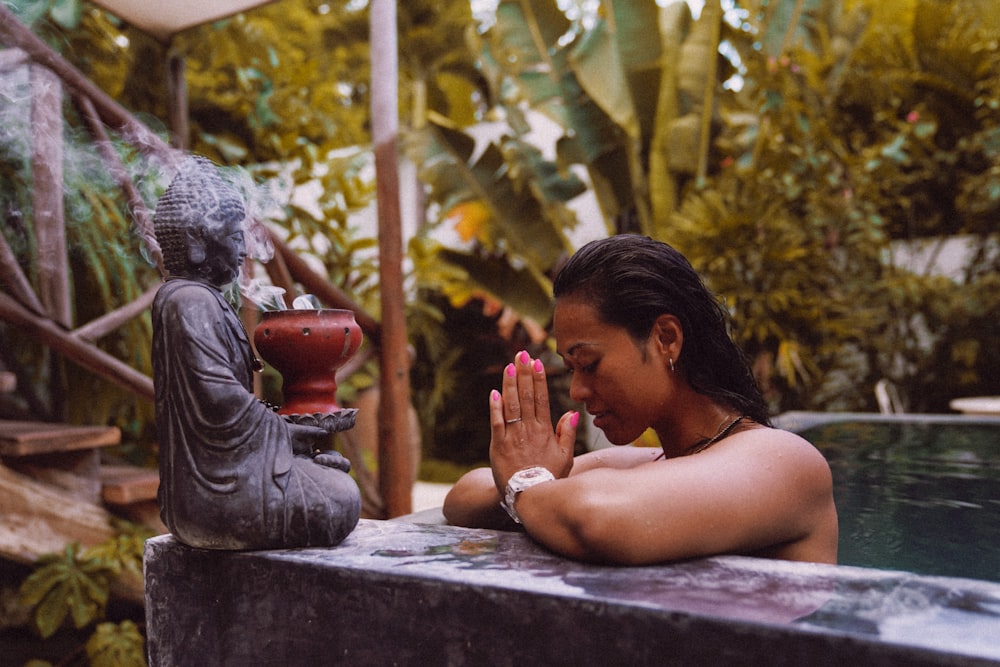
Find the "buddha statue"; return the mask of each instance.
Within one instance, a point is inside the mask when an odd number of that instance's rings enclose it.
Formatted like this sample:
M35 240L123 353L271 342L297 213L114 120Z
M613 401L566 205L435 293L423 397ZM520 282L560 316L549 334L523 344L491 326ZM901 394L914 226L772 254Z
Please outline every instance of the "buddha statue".
M206 157L188 157L157 204L154 216L154 231L163 253L166 278L152 305L155 409L160 449L160 482L158 498L162 520L177 540L192 547L229 550L263 549L339 545L360 520L360 491L349 473L350 463L336 451L323 449L330 444L330 433L320 426L291 422L253 395L253 374L260 366L236 311L222 293L237 277L247 254L244 233L246 206L243 198Z

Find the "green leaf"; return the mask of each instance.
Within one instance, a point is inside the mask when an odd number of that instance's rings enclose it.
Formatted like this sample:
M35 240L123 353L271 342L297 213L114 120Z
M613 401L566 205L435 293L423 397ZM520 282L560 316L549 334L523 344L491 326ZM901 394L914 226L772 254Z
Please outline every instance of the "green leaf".
M431 186L430 198L439 203L445 213L463 202L479 201L488 209L494 245L501 240L509 253L526 261L538 271L545 272L566 252L567 243L562 230L574 222L563 205L564 200L574 197L583 190L579 181L570 174L562 174L542 158L538 149L513 138L505 138L501 146L490 143L473 162L467 162L473 155L474 140L462 132L430 123L422 131L410 134L406 142L408 155L420 168L420 178Z
M87 656L91 667L143 667L147 664L145 657L144 639L138 628L134 622L126 620L119 624L106 622L98 625L86 645Z
M448 249L440 249L439 254L441 260L464 269L469 275L470 279L495 297L521 314L545 326L551 317L552 307L551 283L526 267L515 268L498 257L483 257Z
M25 604L34 607L32 620L41 637L49 637L61 627L68 614L72 617L74 625L79 628L102 616L109 596L111 569L98 560L80 560L77 556L78 545L72 544L67 546L61 557L48 557L40 560L41 566L22 583L20 594Z
M651 134L657 105L660 76L660 58L661 48L657 32L648 28L657 25L659 9L653 0L618 1L604 2L614 21L601 20L572 46L569 60L577 79L590 98L631 137L636 140Z
M529 2L522 0L504 0L497 8L495 25L489 32L490 53L498 65L531 107L543 112L562 126L566 127L565 106L567 99L563 93L561 81L563 72L568 70L566 49L558 43L570 28L570 23L553 0L540 0Z

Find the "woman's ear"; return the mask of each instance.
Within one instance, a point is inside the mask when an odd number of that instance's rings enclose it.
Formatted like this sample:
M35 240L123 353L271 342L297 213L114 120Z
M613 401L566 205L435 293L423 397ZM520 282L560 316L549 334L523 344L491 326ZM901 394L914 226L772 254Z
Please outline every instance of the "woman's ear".
M665 313L658 316L654 323L651 338L660 357L672 366L679 357L683 344L684 331L677 316Z

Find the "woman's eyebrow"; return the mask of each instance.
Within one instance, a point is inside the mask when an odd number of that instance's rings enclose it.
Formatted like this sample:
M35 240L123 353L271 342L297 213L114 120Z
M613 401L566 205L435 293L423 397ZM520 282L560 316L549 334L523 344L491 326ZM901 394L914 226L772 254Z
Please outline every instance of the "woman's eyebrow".
M573 345L567 350L563 352L557 352L560 356L564 357L571 357L575 356L576 352L580 347L584 347L593 346L595 343L585 342L578 342Z

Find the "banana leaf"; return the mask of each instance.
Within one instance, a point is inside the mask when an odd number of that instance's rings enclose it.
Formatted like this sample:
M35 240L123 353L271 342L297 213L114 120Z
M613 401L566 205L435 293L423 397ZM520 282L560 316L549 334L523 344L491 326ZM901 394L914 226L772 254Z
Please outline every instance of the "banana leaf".
M569 30L572 25L553 0L542 0L531 2L524 0L507 0L500 3L496 12L496 22L489 32L490 53L500 69L514 79L510 82L495 82L504 85L514 85L531 107L544 113L564 128L568 127L565 111L566 98L561 83L562 73L568 70L566 49L558 42Z
M671 216L677 207L678 198L676 176L671 169L672 155L671 128L679 113L678 93L679 73L679 59L682 45L691 28L692 18L689 6L686 2L674 2L661 10L658 18L663 64L659 89L659 97L653 135L651 141L649 163L649 181L659 185L650 189L650 198L652 235L656 238L666 238Z
M502 258L490 256L490 258L445 248L437 251L441 260L464 269L469 276L470 280L524 317L530 318L546 328L551 318L553 302L550 282L528 266L514 267Z
M584 190L583 184L570 173L562 174L543 158L538 150L522 142L507 138L503 148L491 143L477 157L473 156L475 142L469 135L457 130L430 123L423 129L408 136L406 146L410 158L418 165L421 180L431 186L430 198L439 203L444 213L464 202L479 201L488 209L492 246L496 247L502 238L505 250L529 263L542 273L552 267L569 247L561 228L572 225L574 220L563 204Z
M613 21L601 20L572 46L570 60L574 73L587 94L633 139L649 136L653 123L660 77L660 37L648 27L657 24L658 7L653 0L635 0L628 2L605 0L605 5L609 5Z

